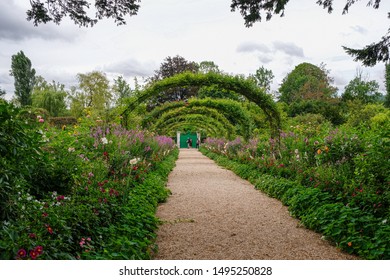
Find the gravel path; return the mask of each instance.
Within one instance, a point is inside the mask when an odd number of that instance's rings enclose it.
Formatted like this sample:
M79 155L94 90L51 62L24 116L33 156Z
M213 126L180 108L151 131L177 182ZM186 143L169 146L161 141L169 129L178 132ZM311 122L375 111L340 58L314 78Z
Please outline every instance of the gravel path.
M257 190L248 182L240 178L230 171L223 169L195 149L181 149L176 166L169 176L168 187L172 193L167 202L159 206L157 215L163 222L158 231L157 244L160 250L154 259L180 259L184 260L199 259L240 259L244 260L255 259L309 260L314 259L354 259L354 257L343 253L322 239L320 235L299 226L299 221L289 216L288 209L277 200L269 197Z

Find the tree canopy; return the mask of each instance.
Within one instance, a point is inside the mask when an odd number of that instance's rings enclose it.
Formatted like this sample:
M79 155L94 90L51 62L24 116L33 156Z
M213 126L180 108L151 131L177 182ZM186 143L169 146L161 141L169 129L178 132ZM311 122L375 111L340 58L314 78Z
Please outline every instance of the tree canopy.
M95 0L94 6L96 11L94 17L90 16L89 10L92 5L91 1L81 0L30 0L31 8L27 12L27 19L36 25L52 21L59 24L65 16L69 16L74 23L80 26L92 26L100 20L104 18L113 18L115 22L119 25L126 23L125 16L132 16L137 14L140 7L141 0L117 0L113 1L101 0ZM286 6L289 0L232 0L230 7L233 12L238 9L245 21L245 26L250 27L256 22L261 22L264 11L266 20L270 20L274 14L284 15ZM362 63L367 66L372 66L380 62L387 62L389 58L390 34L390 28L388 32L379 42L368 45L362 49L354 49L343 46L346 52ZM326 9L329 13L333 12L333 0L317 0L316 3ZM350 7L358 1L356 0L345 0L345 5L342 11L343 14L347 13ZM367 6L379 9L381 0L368 0Z
M306 100L326 100L332 98L337 89L331 85L333 80L329 77L327 72L324 68L324 66L319 67L309 63L301 63L283 79L281 86L279 90L281 94L279 100L288 104L299 101Z
M264 12L266 20L270 20L274 14L279 14L284 17L285 12L285 8L289 0L232 0L231 9L234 11L239 10L245 21L245 26L250 27L256 22L260 22L263 18L262 12ZM356 61L360 61L367 66L373 66L380 62L388 62L389 58L390 36L390 27L388 32L379 42L368 45L361 49L354 49L343 46L344 50L350 55L355 58ZM333 4L334 0L317 0L316 3L328 11L328 13L332 13L334 9ZM345 5L342 11L343 14L348 13L350 7L358 1L356 0L345 0ZM375 9L379 9L381 0L368 0L367 6L371 7Z
M15 55L12 56L12 61L11 66L10 75L14 77L15 94L21 106L26 106L32 104L31 94L35 83L35 76L36 72L34 68L32 68L32 64L30 59L25 55L22 50Z

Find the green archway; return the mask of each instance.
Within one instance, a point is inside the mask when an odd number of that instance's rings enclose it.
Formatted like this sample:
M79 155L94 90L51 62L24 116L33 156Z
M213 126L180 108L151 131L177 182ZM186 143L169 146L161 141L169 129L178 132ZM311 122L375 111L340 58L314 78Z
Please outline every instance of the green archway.
M208 127L212 127L215 129L215 133L214 137L219 137L230 138L230 132L228 127L227 127L223 124L217 121L217 123L214 118L207 116L199 114L192 114L190 115L184 116L182 115L172 119L164 125L162 127L156 128L156 131L160 134L166 134L167 130L172 126L176 124L183 123L191 124L193 125L201 123L204 125L208 124Z
M144 90L141 93L137 98L132 100L122 114L124 116L123 120L127 120L127 114L136 108L141 103L163 91L175 87L195 87L208 86L216 84L221 88L233 91L246 97L248 100L253 102L259 106L264 112L269 123L272 135L277 137L281 123L281 119L275 103L269 94L268 96L264 91L251 81L242 77L219 74L211 72L206 74L202 73L192 73L186 72L155 82Z
M174 110L168 111L161 116L157 121L148 128L155 131L161 133L161 128L163 128L171 123L177 122L178 120L187 118L193 116L192 119L198 117L202 119L207 116L216 125L217 123L222 125L226 130L228 134L227 137L230 139L236 136L235 130L236 130L234 126L229 122L224 115L220 113L216 110L205 107L198 107L190 108L186 107L182 107Z
M200 110L203 108L213 109L224 115L224 116L230 123L236 127L236 134L243 136L246 140L250 135L253 128L252 121L249 114L243 106L239 102L231 100L221 99L215 99L207 98L205 99L191 99L187 102L182 101L176 102L166 103L156 108L144 117L142 124L143 128L148 128L152 126L156 119L159 119L162 115L172 111L178 110L180 108L185 108L188 110Z

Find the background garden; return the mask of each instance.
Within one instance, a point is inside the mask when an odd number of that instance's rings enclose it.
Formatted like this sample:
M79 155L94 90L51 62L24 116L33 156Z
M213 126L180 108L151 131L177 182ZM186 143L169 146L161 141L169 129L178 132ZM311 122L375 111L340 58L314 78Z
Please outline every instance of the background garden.
M158 221L155 216L156 206L170 194L164 186L179 152L175 145L176 132L200 132L202 136L202 152L251 182L258 188L288 205L292 215L298 217L305 226L322 233L323 237L343 250L366 259L390 259L390 184L389 172L390 94L379 91L380 85L359 71L345 89L336 89L326 67L303 63L296 66L282 81L278 92L270 92L273 72L261 66L254 74L234 76L225 73L212 61L192 62L179 56L166 58L154 75L141 83L135 81L134 89L121 75L111 83L104 73L96 71L78 75L79 86L68 89L56 82L47 82L43 77L37 76L30 60L21 52L13 56L11 73L15 79L15 98L10 101L0 100L0 199L1 215L0 246L2 259L149 259L157 249L154 242ZM386 88L390 92L390 67L386 66Z

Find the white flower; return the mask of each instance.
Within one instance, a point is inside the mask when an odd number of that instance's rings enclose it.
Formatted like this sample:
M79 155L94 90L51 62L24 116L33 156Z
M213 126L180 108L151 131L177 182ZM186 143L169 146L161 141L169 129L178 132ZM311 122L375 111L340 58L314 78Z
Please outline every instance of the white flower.
M137 164L140 159L141 158L135 158L133 159L132 159L128 162L132 165L133 165Z
M384 224L388 223L387 222L387 219L385 219L381 222Z
M104 138L101 138L101 141L104 145L109 143L108 142L108 141L106 137L102 137Z
M75 148L71 147L69 147L68 150L68 152L74 152L75 150Z

